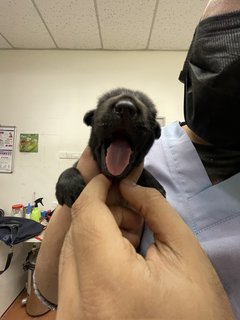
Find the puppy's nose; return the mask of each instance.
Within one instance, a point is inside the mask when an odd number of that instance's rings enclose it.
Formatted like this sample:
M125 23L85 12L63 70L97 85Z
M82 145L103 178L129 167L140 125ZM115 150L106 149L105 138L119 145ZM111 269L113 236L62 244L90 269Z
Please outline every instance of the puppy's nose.
M115 112L121 116L125 116L129 117L129 116L133 117L137 112L137 108L136 107L131 101L127 100L122 100L118 102L117 102L114 107L114 112Z

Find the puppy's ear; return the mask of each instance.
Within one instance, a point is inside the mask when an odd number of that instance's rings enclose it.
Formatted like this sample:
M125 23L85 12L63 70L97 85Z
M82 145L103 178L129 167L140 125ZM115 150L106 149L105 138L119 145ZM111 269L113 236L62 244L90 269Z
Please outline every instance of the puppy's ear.
M92 126L93 118L95 111L96 110L92 110L88 111L85 115L83 119L84 123L88 126Z
M157 122L155 122L154 132L155 136L155 140L156 139L160 138L161 132L161 128L159 123Z

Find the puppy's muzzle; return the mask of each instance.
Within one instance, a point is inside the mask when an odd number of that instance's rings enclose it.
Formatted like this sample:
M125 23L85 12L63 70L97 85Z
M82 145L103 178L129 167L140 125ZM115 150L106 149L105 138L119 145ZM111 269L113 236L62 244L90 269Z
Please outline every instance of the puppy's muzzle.
M127 100L119 100L115 105L113 109L113 112L117 114L119 116L123 118L127 118L131 117L131 118L135 116L137 113L137 109L136 107L131 101Z

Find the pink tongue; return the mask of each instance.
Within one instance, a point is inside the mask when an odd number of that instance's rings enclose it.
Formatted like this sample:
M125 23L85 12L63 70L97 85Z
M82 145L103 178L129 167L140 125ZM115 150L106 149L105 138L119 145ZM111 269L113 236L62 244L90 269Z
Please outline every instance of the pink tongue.
M110 144L110 145L107 150L107 154L105 160L107 168L110 174L117 176L121 174L127 166L129 163L130 158L132 151L129 145L126 140L119 139Z

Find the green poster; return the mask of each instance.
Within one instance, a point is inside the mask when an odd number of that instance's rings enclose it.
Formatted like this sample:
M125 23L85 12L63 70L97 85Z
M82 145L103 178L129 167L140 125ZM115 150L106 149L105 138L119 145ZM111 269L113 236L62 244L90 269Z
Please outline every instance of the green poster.
M20 142L19 151L22 152L33 152L37 153L38 151L38 139L39 135L37 134L27 134L24 133L20 134Z

